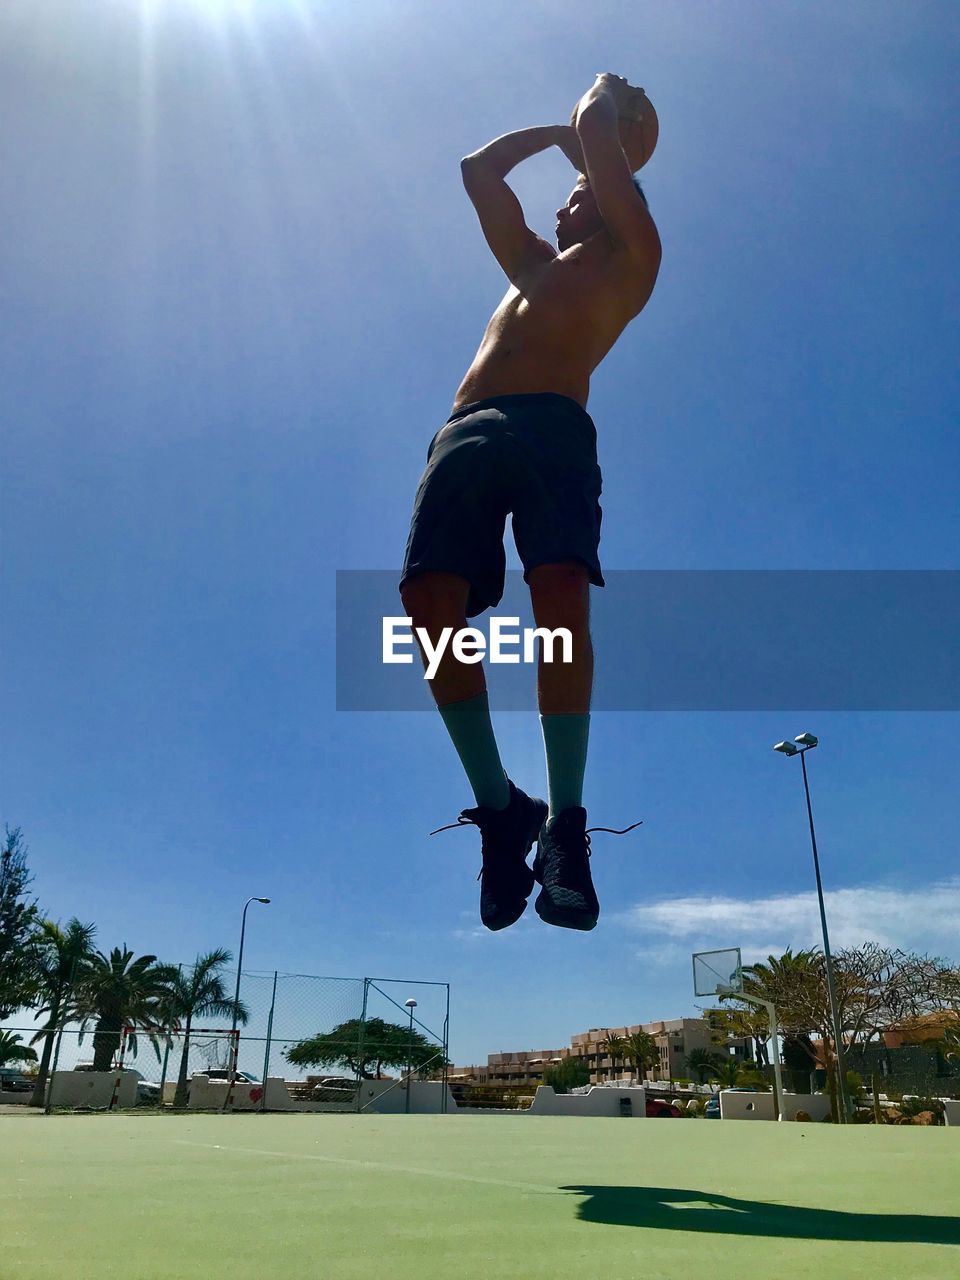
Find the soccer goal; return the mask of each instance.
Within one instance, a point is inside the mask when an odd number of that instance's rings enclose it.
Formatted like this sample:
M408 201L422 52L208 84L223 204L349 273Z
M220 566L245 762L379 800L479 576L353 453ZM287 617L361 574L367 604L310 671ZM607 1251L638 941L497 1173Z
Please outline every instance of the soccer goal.
M146 1077L146 1060L136 1052L142 1040L147 1040L162 1055L156 1065L159 1076L158 1104L165 1102L164 1094L174 1087L183 1071L188 1086L193 1075L214 1071L227 1073L231 1079L236 1074L240 1035L239 1029L192 1027L188 1035L182 1026L149 1030L125 1025L122 1031L113 1093L109 1110L115 1106L124 1069L135 1066Z

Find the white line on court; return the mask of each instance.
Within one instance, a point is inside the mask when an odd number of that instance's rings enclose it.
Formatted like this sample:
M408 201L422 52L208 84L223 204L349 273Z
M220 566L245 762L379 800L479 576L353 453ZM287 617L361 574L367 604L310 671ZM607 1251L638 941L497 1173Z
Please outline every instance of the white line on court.
M308 1153L270 1150L200 1142L182 1139L161 1139L174 1144L241 1154L320 1162L391 1174L413 1175L514 1189L545 1194L568 1194L557 1187L531 1183L476 1176L443 1169L391 1165L386 1163Z

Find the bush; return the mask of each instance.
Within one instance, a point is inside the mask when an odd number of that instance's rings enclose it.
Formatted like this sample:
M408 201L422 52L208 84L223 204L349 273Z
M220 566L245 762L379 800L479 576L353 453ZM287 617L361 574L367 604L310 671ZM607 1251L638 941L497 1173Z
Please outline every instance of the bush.
M846 1093L850 1101L855 1105L864 1101L865 1096L862 1075L849 1069L845 1074ZM828 1076L826 1082L826 1092L832 1095L834 1088L835 1077L832 1071Z
M545 1068L543 1075L543 1083L553 1088L556 1094L565 1094L571 1089L584 1086L590 1084L590 1074L588 1069L581 1060L572 1058Z

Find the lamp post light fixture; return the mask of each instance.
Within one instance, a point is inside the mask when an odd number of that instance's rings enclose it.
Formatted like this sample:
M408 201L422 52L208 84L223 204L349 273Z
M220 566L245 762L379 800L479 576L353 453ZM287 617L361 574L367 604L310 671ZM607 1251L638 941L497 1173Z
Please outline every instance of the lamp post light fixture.
M415 999L411 998L405 1001L405 1006L409 1011L409 1032L406 1071L407 1076L406 1087L405 1112L410 1114L411 1096L411 1081L413 1046L413 1028L414 1010L418 1003Z
M842 1030L836 996L832 955L830 948L819 860L805 759L805 753L819 745L819 738L808 732L799 735L791 742L783 741L774 745L774 750L789 757L800 755L817 890L832 1028L834 1036L837 1079L836 1084L841 1122L848 1122L851 1114L846 1085L843 1057Z

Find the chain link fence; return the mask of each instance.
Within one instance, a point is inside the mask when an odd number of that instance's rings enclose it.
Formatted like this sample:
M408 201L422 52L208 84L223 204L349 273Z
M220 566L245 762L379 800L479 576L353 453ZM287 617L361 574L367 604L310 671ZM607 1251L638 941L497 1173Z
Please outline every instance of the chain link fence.
M81 971L75 967L33 1017L33 1024L3 1027L37 1052L37 1061L4 1078L0 1102L42 1106L46 1111L66 1109L115 1110L133 1106L198 1110L325 1111L409 1110L416 1081L429 1079L442 1085L436 1110L447 1110L450 984L388 978L348 978L254 972L218 971L214 987L190 966L174 966L170 987L132 1016L91 1010Z

